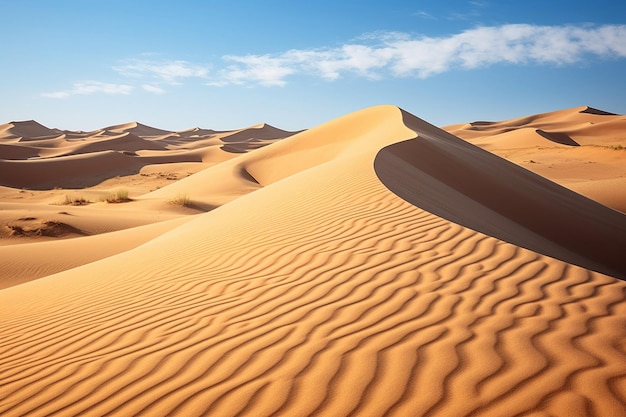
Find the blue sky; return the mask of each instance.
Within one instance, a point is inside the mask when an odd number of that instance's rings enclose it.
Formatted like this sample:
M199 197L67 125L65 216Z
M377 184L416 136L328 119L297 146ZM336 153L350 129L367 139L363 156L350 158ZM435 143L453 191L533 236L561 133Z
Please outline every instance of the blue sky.
M411 1L267 1L54 0L0 0L2 19L0 26L0 122L34 119L50 127L77 130L89 130L133 120L164 129L178 130L198 126L217 129L234 129L264 122L289 130L308 128L359 109L378 104L394 104L436 125L482 120L497 120L584 105L622 114L626 113L626 5L623 0L497 1L493 0Z

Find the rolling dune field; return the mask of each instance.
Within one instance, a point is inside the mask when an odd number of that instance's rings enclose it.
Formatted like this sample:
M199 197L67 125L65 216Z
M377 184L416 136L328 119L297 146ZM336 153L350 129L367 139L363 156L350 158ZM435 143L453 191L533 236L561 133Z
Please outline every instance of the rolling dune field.
M473 122L440 129L397 107L386 105L363 109L301 132L287 132L265 124L226 133L197 128L173 133L132 122L88 133L50 129L35 122L10 122L0 128L0 416L134 416L626 416L626 214L625 117L582 107L500 122Z

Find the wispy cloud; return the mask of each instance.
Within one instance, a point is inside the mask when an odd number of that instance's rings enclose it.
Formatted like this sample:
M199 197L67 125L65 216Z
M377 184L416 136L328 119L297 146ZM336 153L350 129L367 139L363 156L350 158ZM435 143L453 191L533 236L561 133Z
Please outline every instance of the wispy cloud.
M481 0L472 0L468 3L476 7L487 7L488 5L487 1Z
M130 80L129 84L117 84L94 81L76 82L70 89L41 94L51 98L63 98L83 94L129 94L136 90L154 94L165 94L165 87L193 81L212 86L246 86L283 87L292 77L305 76L333 81L349 75L374 80L397 78L413 78L422 79L450 71L473 70L499 64L512 65L548 65L565 66L601 59L626 59L626 25L541 26L526 24L509 25L476 27L453 35L435 37L399 32L376 32L364 34L352 41L339 46L310 49L294 49L274 54L228 55L211 64L203 64L180 60L155 60L145 59L127 60L111 69Z
M148 77L169 84L179 84L183 79L192 78L206 78L209 73L210 66L206 64L197 64L182 60L168 60L162 61L140 60L129 60L121 65L115 66L112 69L120 74L128 77L139 78Z
M208 84L221 86L233 84L240 85L283 86L287 83L287 77L297 75L309 75L333 81L349 73L372 79L403 77L425 78L451 70L469 70L497 64L510 64L527 65L538 64L569 65L591 58L626 58L626 25L582 26L541 26L525 24L513 24L493 27L479 27L449 36L439 37L416 36L404 33L380 32L361 37L358 42L346 44L338 47L306 50L298 49L272 55L225 56L226 67L218 71Z
M143 84L142 87L143 90L154 94L164 94L165 92L166 91L162 88L158 86L149 84Z
M461 7L457 9L452 13L447 16L447 20L467 21L474 20L480 17L483 13L483 9L488 8L488 2L481 0L474 0L472 1L468 1L467 4L468 8Z
M136 59L123 61L120 65L112 66L114 71L130 80L135 80L138 85L116 84L97 81L76 82L70 89L55 92L43 93L42 96L52 98L65 98L76 95L101 93L108 94L129 94L137 88L153 94L162 94L166 92L162 85L180 85L183 80L193 78L207 79L209 72L209 65L193 63L182 60L161 60Z
M73 84L71 89L47 93L42 93L42 96L50 98L66 98L75 95L87 95L101 93L101 94L116 95L126 95L131 93L134 88L133 86L125 84L119 84L107 83L96 81L86 81L82 82L78 82Z
M434 20L435 18L433 15L427 12L422 10L417 10L419 11L414 12L413 15L418 17L426 19L430 19Z
M298 59L287 54L277 57L272 57L268 55L224 56L223 60L230 64L224 69L220 71L218 79L207 83L210 85L220 86L232 84L241 85L249 83L256 83L265 86L282 86L286 84L285 77L297 71L293 67L293 63Z

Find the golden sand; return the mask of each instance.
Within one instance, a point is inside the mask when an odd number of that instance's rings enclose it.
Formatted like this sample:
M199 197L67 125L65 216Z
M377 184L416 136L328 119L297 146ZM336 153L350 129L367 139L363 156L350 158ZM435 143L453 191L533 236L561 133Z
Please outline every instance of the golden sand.
M295 135L263 124L231 133L195 129L172 133L134 123L81 133L48 129L32 121L0 125L0 227L4 227L0 248L0 415L303 416L513 416L620 416L626 413L626 286L625 277L626 225L623 191L624 117L578 108L497 123L479 123L446 127L454 136L390 105L364 109ZM122 188L128 192L128 202L100 202Z

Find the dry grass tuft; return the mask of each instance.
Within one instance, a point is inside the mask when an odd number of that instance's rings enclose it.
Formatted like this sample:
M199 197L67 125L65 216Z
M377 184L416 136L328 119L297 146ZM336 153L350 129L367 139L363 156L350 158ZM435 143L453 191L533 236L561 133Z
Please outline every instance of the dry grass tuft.
M108 194L101 200L108 203L119 203L131 201L131 200L128 195L128 190L122 189L120 189Z
M171 204L180 206L185 207L190 207L191 205L191 200L188 194L183 193L179 193L173 198L167 201Z
M57 204L62 205L68 205L77 206L86 205L92 202L86 199L81 196L71 196L67 194L66 194L63 200L59 203Z

